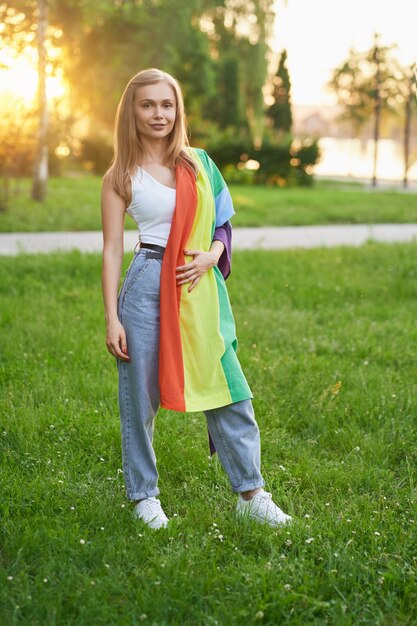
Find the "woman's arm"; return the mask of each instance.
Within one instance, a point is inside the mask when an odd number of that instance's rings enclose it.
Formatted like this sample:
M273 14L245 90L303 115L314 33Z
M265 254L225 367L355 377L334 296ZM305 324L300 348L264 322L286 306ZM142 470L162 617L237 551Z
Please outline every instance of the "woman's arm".
M106 344L110 353L123 360L129 361L125 332L119 320L117 310L117 296L123 257L123 239L125 212L125 202L114 190L110 177L106 175L103 180L101 203L103 235L102 278L102 285L106 325Z
M232 243L232 227L229 220L225 222L225 223L215 229L213 239L213 241L220 241L224 244L224 249L219 258L217 265L225 280L228 278L231 272Z

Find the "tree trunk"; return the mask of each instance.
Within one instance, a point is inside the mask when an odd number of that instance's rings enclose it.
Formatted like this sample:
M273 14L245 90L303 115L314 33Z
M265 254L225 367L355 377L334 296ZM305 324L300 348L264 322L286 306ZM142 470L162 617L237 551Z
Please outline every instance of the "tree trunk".
M48 177L48 111L46 89L46 70L47 56L45 43L48 25L48 0L38 0L37 4L38 10L37 31L38 53L38 103L39 113L38 146L34 166L32 190L32 198L37 201L41 201L45 199Z
M374 60L376 65L375 86L375 97L374 120L374 145L373 168L372 186L376 188L377 182L378 145L379 143L381 108L381 103L380 84L381 80L380 71L380 64L378 43L376 38L374 53Z
M412 100L414 95L415 85L415 65L411 66L410 76L407 95L405 105L405 112L404 135L404 172L403 185L406 189L408 185L408 178L410 143L411 110Z
M411 109L411 104L412 96L411 91L407 96L405 107L405 112L404 135L404 172L403 185L405 189L408 185L409 154L410 131Z

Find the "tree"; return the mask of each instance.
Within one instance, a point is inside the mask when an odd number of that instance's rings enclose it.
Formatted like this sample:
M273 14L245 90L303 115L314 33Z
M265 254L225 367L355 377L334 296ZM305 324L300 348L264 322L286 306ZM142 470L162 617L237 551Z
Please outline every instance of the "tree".
M273 91L272 96L274 101L267 111L267 117L271 120L273 128L282 133L288 133L291 131L292 123L291 98L291 83L288 70L286 66L287 56L286 50L283 50L279 60L279 64L276 74L273 79Z
M377 178L376 174L377 168L378 145L381 123L390 116L398 114L398 110L404 99L404 71L393 54L394 46L380 46L378 35L376 35L374 44L367 52L358 52L351 49L347 60L340 66L334 70L329 86L336 94L339 103L343 110L341 118L351 122L354 136L358 136L366 123L373 117L374 161L372 184L376 186Z
M269 49L268 42L272 34L274 15L274 0L261 0L257 2L249 2L245 0L223 0L223 2L205 2L206 9L201 16L202 24L210 43L210 51L216 73L220 76L223 60L226 56L233 53L239 64L239 76L241 107L244 119L241 125L242 131L248 129L254 143L260 145L263 133L264 119L264 112L263 89L266 79ZM217 120L216 94L212 102L205 110L210 119Z
M158 67L173 74L182 84L189 122L194 136L202 142L212 130L232 127L237 134L252 137L258 144L263 134L264 116L263 88L265 83L269 50L267 43L272 33L274 0L260 0L256 3L245 0L116 0L98 0L94 3L84 0L39 0L39 4L48 6L49 30L45 36L48 50L56 44L54 37L58 38L61 53L56 62L68 85L67 110L71 110L71 119L81 122L83 136L76 139L87 139L93 154L96 138L111 145L111 135L117 103L126 84L133 74L147 67ZM3 22L2 39L7 38L7 45L35 46L35 33L41 34L41 28L37 29L37 0L14 0L13 4L0 0L0 18ZM51 62L49 58L47 68L49 76Z
M234 51L227 54L222 58L219 70L219 87L217 96L219 104L219 119L218 117L219 126L223 129L229 127L239 128L242 123L241 96L240 63Z
M41 201L45 199L48 177L48 106L46 90L46 67L47 61L46 40L48 25L48 0L38 0L37 36L38 50L38 103L39 111L38 118L39 122L38 129L38 143L34 166L32 190L32 197L34 200Z

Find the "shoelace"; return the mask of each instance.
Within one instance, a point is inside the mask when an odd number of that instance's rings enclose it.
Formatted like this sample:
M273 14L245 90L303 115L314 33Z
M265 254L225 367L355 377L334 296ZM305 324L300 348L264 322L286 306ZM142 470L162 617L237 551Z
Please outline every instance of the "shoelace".
M270 501L272 498L272 494L268 492L262 492L264 493L260 494L262 498L262 496L267 496L267 497Z
M161 512L162 508L160 503L159 500L155 499L156 500L151 500L149 497L146 501L146 503L148 510L152 513L154 513L156 509L158 511L156 512Z

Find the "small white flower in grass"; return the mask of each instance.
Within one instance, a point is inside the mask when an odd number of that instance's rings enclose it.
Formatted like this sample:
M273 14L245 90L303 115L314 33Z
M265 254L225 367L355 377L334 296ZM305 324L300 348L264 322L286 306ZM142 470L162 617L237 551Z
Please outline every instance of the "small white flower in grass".
M396 398L398 396L396 394L392 394L392 398Z
M305 543L309 544L313 542L315 540L313 539L315 538L311 537L307 539L306 538Z
M279 558L282 560L285 560L287 558L285 554L281 554Z
M50 429L54 429L55 427L52 423L50 426Z
M179 514L175 513L174 512L173 517L178 517L178 515Z
M381 577L379 578L378 579L378 584L383 585L384 583L384 579L385 578Z
M292 545L292 541L291 539L287 539L285 542L286 547L287 546L291 546Z
M100 457L100 461L104 462L106 460L102 457Z
M104 564L107 569L110 569L110 565L106 563Z
M330 506L330 504L331 503L327 502L326 501L325 506L329 507L327 506Z
M105 530L105 527L101 526L103 527L100 527L100 530L103 531Z
M74 511L76 509L74 508L76 507L72 506L71 505L70 510Z
M142 538L143 536L143 534L139 533L138 532L138 536Z
M376 531L374 533L375 536L380 536L380 532Z
M147 618L147 614L144 613L140 615L139 618L142 622L143 621Z
M364 360L363 363L364 365L368 365L369 363L369 361L368 360Z
M264 612L260 610L255 614L255 619L260 620L261 618L262 620L264 616Z
M309 517L310 519L310 515L309 514L305 514L304 517L308 519Z
M287 471L285 467L282 465L277 466L283 471L285 472Z
M9 575L8 577L7 575L7 580L12 581L13 580L13 576Z
M43 581L45 583L49 582L48 581L48 578L44 578Z
M357 445L354 449L356 450L354 451L358 451L356 452L360 451L360 447L358 446Z
M90 583L93 587L95 585L95 581L93 580L91 580Z
M161 581L155 581L154 584L158 586L159 585L161 584Z
M58 483L62 484L65 482L62 480L58 480Z
M121 508L125 508L126 505L125 504L121 504Z
M84 545L86 543L84 539L80 539L79 543L82 545Z
M212 526L215 527L217 527L217 523L213 522Z
M349 518L347 518L346 521L347 523L351 523L352 520Z
M288 592L292 590L292 586L289 584L285 584L284 587L283 587L286 592Z

